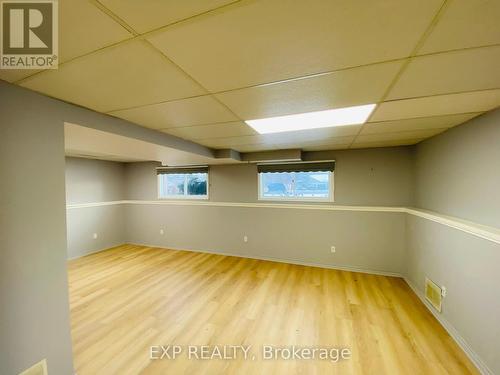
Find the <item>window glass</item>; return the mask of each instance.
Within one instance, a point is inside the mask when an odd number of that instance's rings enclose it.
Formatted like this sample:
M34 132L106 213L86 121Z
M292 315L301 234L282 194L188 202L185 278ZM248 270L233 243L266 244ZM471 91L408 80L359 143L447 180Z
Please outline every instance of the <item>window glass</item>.
M159 174L158 176L159 198L195 198L206 199L208 196L208 173L173 173L169 174Z
M298 197L323 198L329 198L329 193L330 185L329 181L330 176L330 172L295 172L295 196Z
M183 174L171 174L166 176L167 195L184 195L185 175Z
M326 172L282 172L272 173L274 172L259 173L259 199L308 200L332 200L333 197L332 186L333 173L328 171Z
M208 175L205 173L199 173L195 174L191 174L187 175L187 195L198 195L207 196L207 179Z
M293 177L292 173L260 173L259 176L261 180L261 190L262 196L270 198L271 197L293 197Z

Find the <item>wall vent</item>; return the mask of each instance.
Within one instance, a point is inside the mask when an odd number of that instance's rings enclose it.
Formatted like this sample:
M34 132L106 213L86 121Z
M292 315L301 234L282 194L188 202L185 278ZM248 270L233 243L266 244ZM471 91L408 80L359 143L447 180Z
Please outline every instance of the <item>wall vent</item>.
M20 375L48 375L47 368L47 364L46 359L43 359L43 360L37 363L28 369L19 374Z
M430 279L426 278L425 283L425 296L426 300L438 311L441 312L442 306L442 289Z

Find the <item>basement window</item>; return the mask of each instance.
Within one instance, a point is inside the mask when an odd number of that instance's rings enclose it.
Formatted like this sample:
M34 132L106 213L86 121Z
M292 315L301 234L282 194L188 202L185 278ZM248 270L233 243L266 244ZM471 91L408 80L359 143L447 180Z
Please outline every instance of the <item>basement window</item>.
M335 162L306 162L302 163L272 164L258 164L258 170L259 200L300 201L308 201L333 202L334 198L334 184L333 186Z
M195 167L171 168L157 168L158 184L158 199L208 199L208 167Z

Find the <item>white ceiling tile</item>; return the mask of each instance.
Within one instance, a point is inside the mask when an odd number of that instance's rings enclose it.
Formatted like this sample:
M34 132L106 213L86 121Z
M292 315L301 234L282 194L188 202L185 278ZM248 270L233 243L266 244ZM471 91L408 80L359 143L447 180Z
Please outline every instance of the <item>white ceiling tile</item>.
M400 100L385 102L379 105L372 116L369 122L375 122L401 119L436 116L452 114L465 113L481 112L490 110L500 105L500 89L494 90L479 91L455 94L443 95L411 99Z
M215 95L242 118L247 120L268 117L315 111L379 102L392 80L402 65L402 61L377 64L330 73L317 76L226 92Z
M350 0L332 1L316 0L306 1L262 0L240 2L185 22L180 22L148 38L157 47L212 92L244 87L348 67L407 57L414 47L441 5L442 0L430 0L423 2L408 0L395 0L359 2Z
M48 70L29 78L20 84L23 86L45 94L103 112L157 102L204 94L204 90L184 73L146 43L142 41L133 41L122 45L105 49L62 65L58 70Z
M164 129L160 131L190 140L193 140L222 137L233 137L238 136L253 135L257 134L254 130L243 122L231 122L227 123L205 125Z
M472 49L418 57L412 59L388 95L387 100L425 96L458 92L500 88L500 46Z
M457 49L495 44L500 43L500 2L496 0L454 0L448 2L446 11L444 13L430 35L426 40L419 52L420 54L429 53L446 50Z
M213 123L235 121L239 119L230 112L230 111L210 95L192 98L172 101L140 107L110 112L114 116L122 118L136 123L143 126L155 129L188 126Z
M171 0L166 1L152 0L101 0L102 4L115 13L137 32L142 33L179 21L231 3L237 0Z
M75 57L80 56L101 48L121 41L132 37L132 34L90 2L85 0L65 0L59 2L59 31L58 35L59 49L59 63L64 62ZM26 70L22 69L10 70L0 69L0 78L10 82L14 82L22 79L41 71L42 70Z
M59 46L60 62L66 61L77 56L79 56L132 37L133 35L117 22L103 12L89 1L83 0L64 0L59 2Z
M375 148L382 147L389 147L402 146L413 145L421 142L425 138L420 138L416 139L394 140L386 141L364 142L356 142L351 145L349 149Z
M422 139L430 137L440 133L446 130L446 128L442 129L430 129L409 131L389 133L370 134L360 135L355 138L355 143L382 142L391 141L401 141L417 139Z
M471 114L461 114L419 118L381 122L374 122L365 124L360 134L364 135L367 134L374 134L407 131L433 129L448 128L462 123L472 118L477 116L482 113L473 113Z

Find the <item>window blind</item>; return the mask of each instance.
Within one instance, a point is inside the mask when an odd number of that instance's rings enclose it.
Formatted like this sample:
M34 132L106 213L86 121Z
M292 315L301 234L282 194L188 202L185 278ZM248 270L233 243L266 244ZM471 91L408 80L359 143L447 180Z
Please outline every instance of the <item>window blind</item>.
M259 173L272 173L295 172L326 172L328 171L333 172L335 168L335 164L334 160L329 162L322 162L300 163L271 164L259 164L257 167Z
M158 175L167 174L191 174L204 173L208 173L208 166L196 166L194 167L161 167L156 169Z

